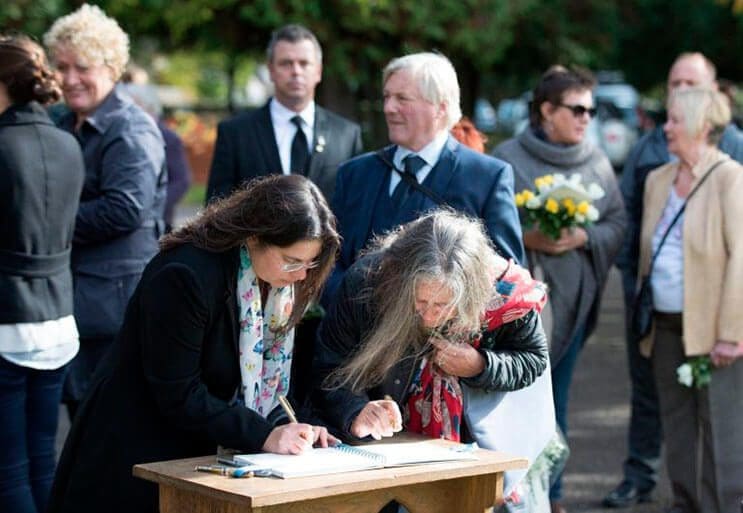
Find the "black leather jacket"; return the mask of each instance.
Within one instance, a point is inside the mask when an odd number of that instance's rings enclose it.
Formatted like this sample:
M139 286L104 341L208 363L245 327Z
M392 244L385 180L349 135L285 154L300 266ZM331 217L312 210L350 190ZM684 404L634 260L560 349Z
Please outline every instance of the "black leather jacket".
M357 261L345 275L337 297L320 327L318 343L313 364L313 402L329 426L343 436L353 438L349 431L351 423L368 401L390 396L402 406L406 400L414 370L417 366L417 360L412 357L403 359L394 367L382 384L361 394L356 394L346 388L327 390L322 387L323 380L353 354L373 327L373 305L361 298L359 293L373 285L369 269L378 262L379 255L370 255ZM460 378L463 382L472 387L498 391L516 390L530 385L548 366L548 349L547 340L538 312L532 311L524 317L484 333L479 350L486 360L486 367L480 374L471 378Z

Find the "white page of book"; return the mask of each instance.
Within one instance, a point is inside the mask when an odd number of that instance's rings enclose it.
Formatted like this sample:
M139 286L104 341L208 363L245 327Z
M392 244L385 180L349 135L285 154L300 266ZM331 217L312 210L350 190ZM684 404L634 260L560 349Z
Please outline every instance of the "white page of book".
M383 457L385 467L448 461L474 460L478 458L471 451L473 447L463 444L455 446L446 446L434 444L430 441L421 441L419 442L393 443L383 443L358 446L358 448Z
M469 445L443 446L437 444L432 440L427 441L399 443L380 443L356 446L342 445L335 447L311 449L299 455L283 455L268 453L234 455L235 462L242 465L255 465L261 468L271 469L274 475L284 478L327 474L377 468L447 461L473 460L477 458Z
M234 460L238 463L256 465L272 470L277 477L295 477L326 474L375 468L383 466L373 459L355 453L342 451L336 448L314 448L299 455L283 455L268 453L235 455Z

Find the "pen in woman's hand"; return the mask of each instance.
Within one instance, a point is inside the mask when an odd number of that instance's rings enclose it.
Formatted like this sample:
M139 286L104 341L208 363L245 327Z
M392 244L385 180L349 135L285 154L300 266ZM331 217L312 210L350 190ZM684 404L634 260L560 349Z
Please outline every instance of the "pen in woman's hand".
M278 395L278 400L288 417L291 423L298 423L296 415L292 407L284 395Z

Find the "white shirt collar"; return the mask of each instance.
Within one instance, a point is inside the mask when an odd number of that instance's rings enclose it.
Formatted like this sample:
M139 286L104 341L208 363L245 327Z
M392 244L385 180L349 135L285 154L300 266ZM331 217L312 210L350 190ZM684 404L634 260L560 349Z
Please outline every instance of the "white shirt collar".
M269 110L273 127L274 137L278 150L283 174L289 174L291 145L297 130L296 125L290 120L298 114L303 120L302 129L308 142L308 149L311 154L313 150L314 132L314 123L316 107L314 101L310 102L302 111L298 113L293 111L282 104L276 98L272 98L269 104Z
M298 114L302 119L307 127L314 128L315 106L314 101L311 101L302 111L298 113L288 108L279 102L276 98L272 98L269 105L270 112L272 120L275 124L282 124L291 123L291 119Z
M419 151L415 152L407 148L398 145L393 159L393 163L402 170L404 158L411 154L415 154L424 159L429 169L435 166L448 139L449 133L445 130L438 133L431 142L430 142Z

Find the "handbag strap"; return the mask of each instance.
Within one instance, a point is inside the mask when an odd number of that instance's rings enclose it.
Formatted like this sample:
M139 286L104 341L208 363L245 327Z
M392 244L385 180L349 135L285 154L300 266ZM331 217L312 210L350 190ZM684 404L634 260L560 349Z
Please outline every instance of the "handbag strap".
M388 159L384 149L382 149L375 152L375 155L386 165L399 175L407 184L428 197L441 207L445 207L449 206L441 196L428 187L420 183L414 178L397 167L393 162Z
M693 196L715 168L722 164L725 160L721 159L711 166L708 171L701 179L687 196L686 199L679 210L676 214L663 235L657 248L652 257L648 273L650 275L655 262L665 241L671 230L683 213L691 197Z

